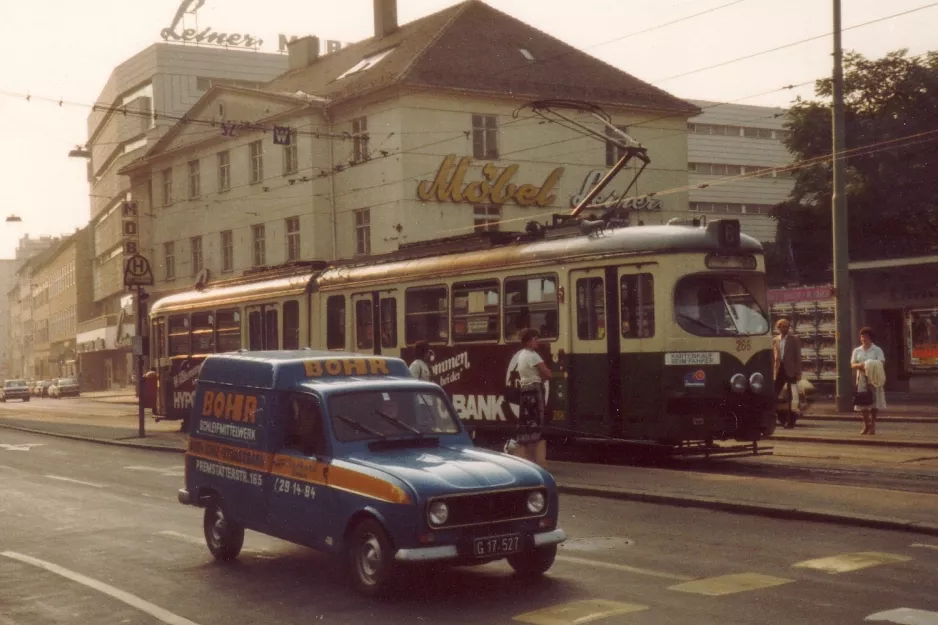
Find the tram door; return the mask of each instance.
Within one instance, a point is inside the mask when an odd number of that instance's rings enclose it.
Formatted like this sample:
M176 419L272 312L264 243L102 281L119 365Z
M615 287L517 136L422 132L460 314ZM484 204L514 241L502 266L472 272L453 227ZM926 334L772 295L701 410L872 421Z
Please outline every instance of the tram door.
M620 405L619 348L617 328L618 318L616 285L617 279L616 268L599 267L571 271L570 300L572 324L569 386L570 413L575 428L585 432L615 429L613 425L620 422Z
M252 351L269 350L277 350L281 348L279 339L280 335L280 308L279 304L264 304L260 305L246 306L245 311L248 323L248 339L247 343L248 349Z
M623 425L627 436L639 437L650 424L644 422L659 411L662 389L661 352L663 348L663 337L656 331L655 304L655 264L647 264L639 266L619 266L616 286L619 303L620 371Z
M398 291L393 290L355 294L351 297L354 320L354 332L353 345L355 351L393 356L398 353Z

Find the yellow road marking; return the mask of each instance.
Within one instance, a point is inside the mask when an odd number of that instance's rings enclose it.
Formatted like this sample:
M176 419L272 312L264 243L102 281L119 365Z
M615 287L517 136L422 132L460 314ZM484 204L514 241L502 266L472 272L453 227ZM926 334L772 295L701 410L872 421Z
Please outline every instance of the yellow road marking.
M648 606L595 599L570 602L518 615L512 620L533 625L579 625L612 616L647 610Z
M684 592L709 596L720 596L778 586L793 582L794 580L755 573L741 573L707 578L688 582L672 586L668 589Z
M909 561L914 558L907 556L878 552L858 552L805 561L794 564L792 568L802 568L818 570L833 574L849 572L881 565Z
M925 548L927 549L938 550L938 545L926 544L917 543L909 545L914 548Z
M679 581L689 581L694 579L690 577L631 566L575 557L558 555L555 560L574 564L585 565L628 573L632 573L636 574Z

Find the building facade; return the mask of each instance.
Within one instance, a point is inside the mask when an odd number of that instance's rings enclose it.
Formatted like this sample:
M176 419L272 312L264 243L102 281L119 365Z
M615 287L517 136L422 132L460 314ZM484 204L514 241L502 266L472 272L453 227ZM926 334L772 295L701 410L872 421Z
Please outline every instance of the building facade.
M255 88L284 71L287 66L287 56L221 48L155 44L123 63L114 70L97 100L100 104L89 114L86 150L91 200L90 217L94 246L92 288L95 307L92 318L78 325L78 342L89 365L88 373L94 370L96 379L103 379L108 387L127 383L132 366L130 343L134 328L132 310L128 311L127 292L123 285L123 265L128 255L136 251L152 257L154 250L141 246L134 230L125 231L126 201L130 200L128 180L117 173L119 169L140 156L184 115L199 98L216 83L235 84ZM128 316L132 322L122 324Z
M543 119L522 105L546 98L592 100L647 148L653 161L640 179L640 193L661 192L651 199L621 198L636 224L662 223L688 214L687 121L697 108L636 79L476 0L471 0L400 27L386 9L394 3L376 1L376 36L323 57L316 38L304 38L290 44L290 69L257 93L234 86L217 86L203 96L180 123L133 164L120 170L130 177L131 195L140 203L140 230L144 246L153 249L157 293L188 289L209 279L291 261L339 259L396 250L402 244L487 230L523 230L530 221L549 222L553 214L566 214L620 156L616 147ZM608 202L622 196L635 169L625 171L600 199ZM571 112L601 134L607 129L590 116ZM213 119L222 122L213 134L203 122Z
M771 215L772 208L787 199L794 185L792 170L776 171L791 165L792 156L783 143L785 109L694 100L702 112L688 121L688 167L692 189L689 198L689 211L713 219L727 216L740 220L744 232L765 243L772 243L776 240L777 222Z

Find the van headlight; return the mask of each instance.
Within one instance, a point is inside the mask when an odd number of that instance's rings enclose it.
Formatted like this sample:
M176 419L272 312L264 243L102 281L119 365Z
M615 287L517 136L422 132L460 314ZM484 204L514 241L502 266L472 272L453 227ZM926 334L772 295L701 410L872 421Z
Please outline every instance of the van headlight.
M732 376L730 380L731 387L734 392L741 393L745 391L747 387L747 381L745 376L741 373L737 373Z
M435 501L429 505L429 516L430 524L434 526L440 526L446 523L448 519L448 507L446 503L442 501Z
M534 491L529 493L527 499L527 509L533 514L539 514L544 510L546 503L546 499L543 492L539 491Z
M754 392L758 393L762 391L764 386L764 377L762 373L757 372L750 375L749 382L750 386Z

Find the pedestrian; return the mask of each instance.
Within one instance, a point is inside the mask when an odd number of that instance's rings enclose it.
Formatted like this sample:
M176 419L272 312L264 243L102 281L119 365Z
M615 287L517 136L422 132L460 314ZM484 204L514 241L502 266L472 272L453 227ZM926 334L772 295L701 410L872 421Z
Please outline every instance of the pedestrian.
M873 332L871 328L865 327L860 330L860 339L861 345L854 350L851 359L851 368L857 370L857 391L854 397L854 410L861 413L864 425L861 435L875 435L876 421L879 411L886 409L886 405L884 388L885 384L885 355L881 348L873 343Z
M414 361L410 364L409 369L412 376L417 379L425 381L430 381L431 377L430 369L426 361L428 356L429 350L427 341L421 340L416 343L414 347L415 355Z
M786 318L781 318L776 324L779 334L773 340L773 362L774 388L776 401L784 386L788 384L791 394L787 408L787 419L784 424L785 429L790 429L794 427L795 419L791 406L792 402L797 399L798 388L797 384L802 378L802 362L801 343L797 336L790 333L791 322Z
M539 346L539 332L535 329L527 328L520 333L521 350L517 354L517 369L519 377L520 392L518 430L515 439L516 444L521 447L524 457L534 461L544 458L545 443L541 438L541 430L544 424L545 406L545 393L544 382L550 380L552 376L551 372L540 355L536 351Z

